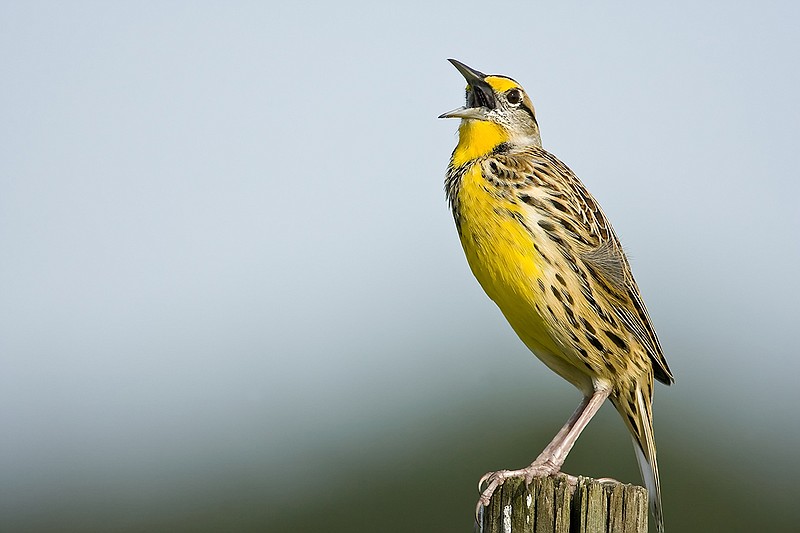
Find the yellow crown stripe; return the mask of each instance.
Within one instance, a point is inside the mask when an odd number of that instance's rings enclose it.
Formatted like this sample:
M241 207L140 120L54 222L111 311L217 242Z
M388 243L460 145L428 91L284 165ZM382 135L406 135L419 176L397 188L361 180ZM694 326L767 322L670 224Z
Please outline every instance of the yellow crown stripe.
M520 86L513 80L509 78L496 76L487 76L484 81L490 85L495 91L500 92L504 92L512 88L519 88Z

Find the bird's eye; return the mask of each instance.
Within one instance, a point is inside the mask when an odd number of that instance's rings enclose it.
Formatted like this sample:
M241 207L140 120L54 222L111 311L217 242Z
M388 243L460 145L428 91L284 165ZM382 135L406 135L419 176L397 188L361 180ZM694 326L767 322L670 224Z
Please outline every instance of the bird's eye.
M517 89L512 89L507 92L506 97L508 102L513 105L519 104L522 98L521 92Z

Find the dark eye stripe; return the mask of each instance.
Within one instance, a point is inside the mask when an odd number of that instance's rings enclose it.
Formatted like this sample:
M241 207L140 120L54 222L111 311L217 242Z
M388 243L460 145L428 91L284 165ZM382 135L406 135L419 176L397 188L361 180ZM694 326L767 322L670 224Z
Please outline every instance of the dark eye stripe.
M538 123L534 114L533 110L528 107L523 101L519 107L527 112L530 116L534 123L536 123L538 127L538 124Z

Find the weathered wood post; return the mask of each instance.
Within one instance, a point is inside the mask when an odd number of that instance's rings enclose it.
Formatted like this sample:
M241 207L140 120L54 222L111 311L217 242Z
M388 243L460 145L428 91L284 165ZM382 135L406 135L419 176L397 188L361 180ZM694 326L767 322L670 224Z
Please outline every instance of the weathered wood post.
M571 486L565 477L544 477L535 479L527 488L523 479L509 479L494 494L489 505L482 512L480 530L484 533L647 533L647 492L643 487L613 482L605 482L579 476L577 486Z

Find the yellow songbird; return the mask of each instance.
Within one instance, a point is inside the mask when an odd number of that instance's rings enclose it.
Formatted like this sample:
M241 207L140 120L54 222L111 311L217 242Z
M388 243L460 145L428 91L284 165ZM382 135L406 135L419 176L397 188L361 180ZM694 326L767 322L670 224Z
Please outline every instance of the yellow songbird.
M487 473L478 485L484 489L477 506L487 505L495 489L510 477L532 478L558 473L576 439L606 399L610 399L631 432L658 531L664 531L652 415L653 378L670 385L673 378L619 240L594 198L570 169L542 147L539 128L530 98L516 81L505 76L486 75L453 59L449 60L467 80L466 105L444 114L439 118L460 118L459 140L450 160L444 186L469 267L489 297L495 302L525 345L551 369L578 388L585 395L582 403L542 453L527 468Z

